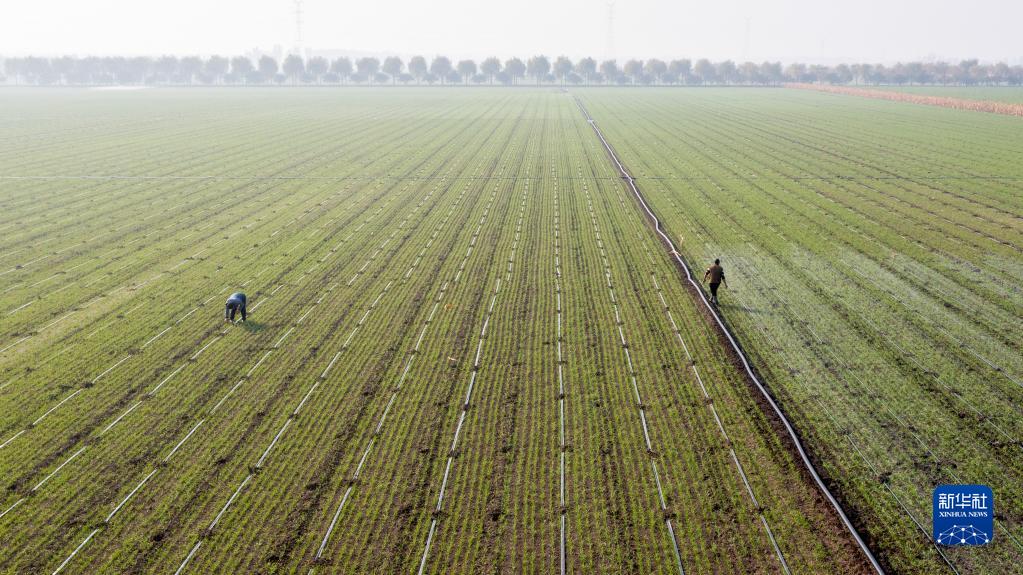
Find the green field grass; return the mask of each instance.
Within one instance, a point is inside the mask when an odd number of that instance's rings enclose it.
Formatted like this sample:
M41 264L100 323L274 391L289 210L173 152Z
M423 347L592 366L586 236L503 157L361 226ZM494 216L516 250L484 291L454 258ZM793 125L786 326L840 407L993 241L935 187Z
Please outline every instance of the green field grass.
M720 309L865 540L892 572L1011 572L1023 557L1020 491L1021 309L1023 178L1020 119L790 90L380 89L347 90L6 90L0 97L0 398L0 573L858 573L871 566L786 439L785 430L747 378L694 291L689 289L574 98L584 103L689 261L700 266L720 256L729 274ZM940 551L929 541L931 487L944 482L981 482L995 488L999 516L994 545ZM249 294L249 322L224 324L222 302L239 289Z
M723 313L853 509L874 546L897 572L1005 572L1015 571L1023 554L1023 509L1020 502L1023 377L1021 348L1023 212L1023 126L1019 119L902 104L789 92L708 90L697 92L587 92L583 98L688 259L699 263L722 257L731 287L723 297ZM931 491L938 483L989 483L997 494L999 516L993 545L980 549L944 549L948 563L930 543Z
M946 87L938 86L882 86L878 87L871 87L877 89L902 92L913 94L967 99L1013 103L1018 104L1023 102L1023 87L966 87L950 86Z
M636 210L571 96L551 90L433 91L154 90L125 93L13 91L2 94L6 145L1 155L0 327L0 495L1 571L241 573L492 572L645 572L825 572L866 570L866 562L828 504L805 477L792 454ZM250 322L224 325L221 306L228 292L249 293Z

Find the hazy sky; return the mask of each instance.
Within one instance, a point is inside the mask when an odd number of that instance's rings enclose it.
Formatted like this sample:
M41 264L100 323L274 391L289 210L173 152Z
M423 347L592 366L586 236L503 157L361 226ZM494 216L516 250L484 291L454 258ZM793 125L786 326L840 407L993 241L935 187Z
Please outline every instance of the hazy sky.
M1023 61L1023 0L615 0L612 56L622 59L632 57L691 57L824 62L863 60L888 62L930 58ZM334 49L380 53L446 55L454 58L535 54L606 57L608 52L608 5L606 0L304 0L304 46L313 49ZM257 47L267 50L278 44L289 50L295 43L294 0L0 0L0 55L44 54L239 54Z

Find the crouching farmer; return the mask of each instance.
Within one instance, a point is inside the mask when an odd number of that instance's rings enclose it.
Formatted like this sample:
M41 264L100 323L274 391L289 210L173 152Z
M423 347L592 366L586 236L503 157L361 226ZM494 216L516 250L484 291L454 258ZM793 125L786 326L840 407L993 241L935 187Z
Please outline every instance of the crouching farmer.
M246 321L246 297L244 293L239 292L231 295L226 302L225 315L225 321L234 321L236 312L240 312L242 321Z

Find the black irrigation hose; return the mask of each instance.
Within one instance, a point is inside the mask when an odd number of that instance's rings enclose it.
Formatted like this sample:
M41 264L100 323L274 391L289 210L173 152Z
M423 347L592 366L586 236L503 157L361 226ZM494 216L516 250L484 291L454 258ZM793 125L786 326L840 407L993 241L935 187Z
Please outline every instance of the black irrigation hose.
M671 239L663 230L659 219L649 206L640 192L634 180L611 147L579 98L573 95L573 99L613 160L622 178L626 181L653 224L654 228L684 272L687 280L699 295L702 302L728 341L731 347L741 362L747 375L757 387L784 426L805 467L812 477L818 488L830 502L864 554L879 575L884 575L884 570L847 516L841 505L828 488L810 459L793 427L778 405L753 370L749 361L738 342L717 312L707 299L701 286L695 281L689 265L684 260Z

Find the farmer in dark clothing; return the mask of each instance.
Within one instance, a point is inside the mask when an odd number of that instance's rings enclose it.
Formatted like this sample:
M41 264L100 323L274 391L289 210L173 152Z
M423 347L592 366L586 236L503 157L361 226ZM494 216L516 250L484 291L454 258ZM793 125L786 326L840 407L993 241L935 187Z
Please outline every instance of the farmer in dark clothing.
M238 292L231 295L226 302L225 315L225 321L234 321L236 312L240 311L242 321L246 321L246 297L244 293Z
M714 264L705 271L704 282L710 281L709 285L712 297L710 301L714 304L718 304L717 292L719 287L723 281L727 288L727 283L725 280L725 275L719 259L715 259Z

